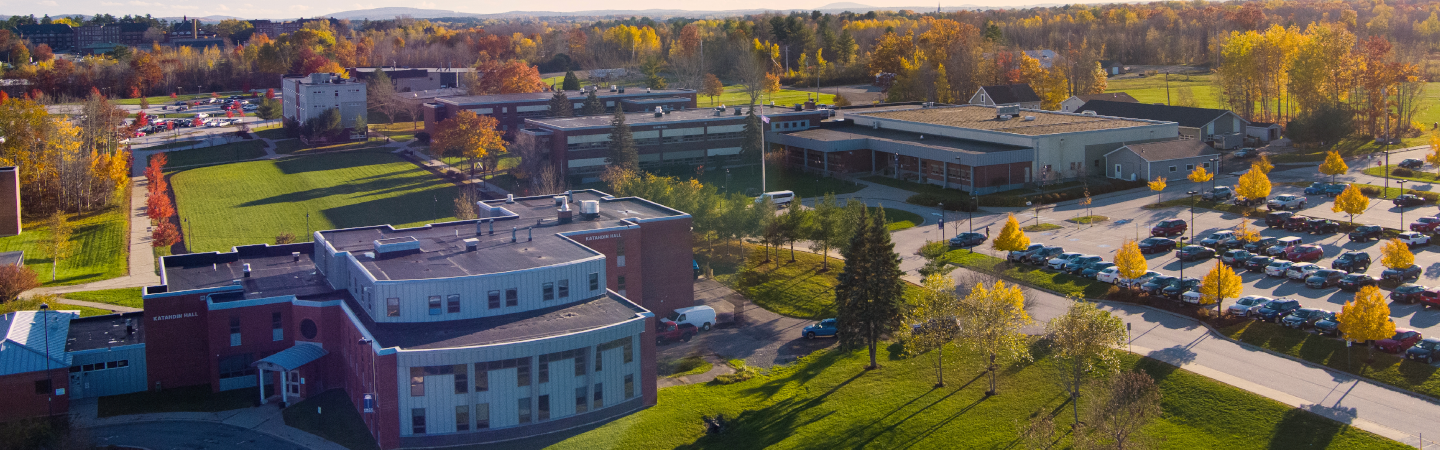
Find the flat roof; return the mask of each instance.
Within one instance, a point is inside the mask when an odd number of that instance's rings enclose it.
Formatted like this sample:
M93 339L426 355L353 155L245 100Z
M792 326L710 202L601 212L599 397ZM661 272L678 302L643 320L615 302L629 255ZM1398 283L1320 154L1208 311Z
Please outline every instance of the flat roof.
M672 111L659 117L655 117L653 112L637 112L625 114L626 123L631 126L707 120L729 120L742 119L746 116L744 112L738 116L734 115L734 107L727 108L719 117L715 115L715 109L702 107ZM609 127L614 114L561 118L531 118L526 120L550 127L564 129L573 129L597 127ZM810 110L796 111L791 107L757 105L756 115L781 116L795 114L816 114L822 111Z
M410 323L376 323L366 314L356 314L382 347L395 347L418 350L466 347L523 341L597 329L632 319L645 310L626 300L608 293L593 299L554 306L549 308L496 316L443 322L443 326L433 323L418 322ZM362 311L352 298L349 302L353 310Z
M437 98L436 101L459 106L468 106L529 101L547 101L554 96L554 91L546 92L520 93ZM680 89L644 91L632 90L623 93L616 91L601 90L596 92L598 98L604 99L620 97L673 97L683 94L693 94L695 91ZM566 95L573 101L582 101L589 95L583 91L565 91Z
M145 343L144 312L132 312L127 313L88 317L71 320L67 337L66 351L72 352Z
M261 248L272 251L264 253L250 252L208 253L168 256L164 258L164 269L167 292L176 292L232 286L241 286L240 294L220 295L212 296L212 300L219 302L290 295L312 300L337 298L336 290L330 286L323 275L319 274L309 251L301 252L298 261L287 251L301 247L314 248L308 243L285 246L249 246L244 248ZM248 278L244 276L244 266L250 264L251 274Z
M1032 136L1156 125L1161 122L1024 109L1017 116L1007 120L996 118L996 108L977 105L952 106L869 112L851 112L846 114L943 126L1001 132ZM1034 120L1025 120L1025 117L1034 117Z
M915 145L982 153L991 153L1030 149L1030 147L994 143L932 135L927 135L922 139L919 133L885 129L874 129L866 126L850 125L845 127L813 129L784 133L791 136L825 142L841 141L856 139L881 139Z

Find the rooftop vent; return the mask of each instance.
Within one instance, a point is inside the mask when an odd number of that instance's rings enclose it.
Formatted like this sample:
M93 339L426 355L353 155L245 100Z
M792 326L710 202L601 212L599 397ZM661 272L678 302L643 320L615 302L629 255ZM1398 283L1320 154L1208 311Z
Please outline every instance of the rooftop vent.
M515 203L514 196L513 194L507 194L506 199L506 203L511 204Z
M244 263L243 266L243 273L245 278L247 278L251 277L251 267L250 263Z
M420 241L411 235L402 237L374 240L373 243L374 251L378 256L382 256L393 253L405 251L413 251L420 250Z
M654 109L654 117L656 118L660 118L664 115L665 111L661 106L656 106Z
M738 106L734 108L734 114L732 115L738 116L742 115L742 109Z
M619 87L617 93L623 94L624 92L625 94L625 88L623 87Z
M1086 110L1081 112L1082 115L1091 116L1096 116L1097 114L1095 111L1091 110Z
M560 206L566 204L568 200L566 196L561 195L559 196L554 196L553 198L555 206Z
M581 204L581 217L587 219L593 219L598 217L600 209L599 202L595 200L585 200L580 202Z
M795 111L802 111L803 109L803 104L802 104L796 103L798 104L794 104L793 109Z
M1028 115L1026 116L1024 116L1023 120L1026 121L1032 121L1036 120L1036 116Z
M474 238L469 238L463 240L467 252L472 252L478 249L479 240Z
M295 262L299 262L300 260L300 252L293 252L291 253L292 257L292 261Z

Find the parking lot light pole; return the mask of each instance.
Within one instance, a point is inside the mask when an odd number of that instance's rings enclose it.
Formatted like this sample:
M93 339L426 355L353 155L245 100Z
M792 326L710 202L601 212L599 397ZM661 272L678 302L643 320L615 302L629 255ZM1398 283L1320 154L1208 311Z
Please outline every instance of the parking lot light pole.
M1190 240L1193 241L1194 237L1194 231L1196 227L1194 219L1195 197L1198 193L1198 191L1188 191L1187 193L1190 197L1191 201L1190 216L1191 216L1190 221L1188 228L1190 232Z
M1396 205L1400 208L1400 224L1399 229L1402 231L1406 229L1405 225L1404 218L1403 218L1405 205L1402 202ZM1396 182L1399 186L1400 191L1403 195L1403 189L1404 185L1408 180L1401 179L1397 179ZM1399 198L1399 195L1396 196Z

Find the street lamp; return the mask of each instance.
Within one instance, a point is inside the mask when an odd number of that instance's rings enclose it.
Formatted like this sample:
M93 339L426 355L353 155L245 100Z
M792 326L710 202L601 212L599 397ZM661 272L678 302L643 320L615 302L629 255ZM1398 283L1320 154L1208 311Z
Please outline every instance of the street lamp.
M1400 224L1399 229L1404 230L1406 229L1404 220L1403 216L1405 207L1404 202L1396 203L1400 210ZM1403 195L1403 186L1408 180L1401 179L1397 179L1396 182L1399 186L1399 190ZM1399 195L1396 196L1399 198Z
M53 395L55 391L53 384L53 377L51 373L51 360L49 332L50 326L49 316L50 314L48 303L43 303L38 307L41 314L41 324L44 330L45 342L46 377L49 382L46 393L47 397L47 418L53 415Z
M1195 196L1200 192L1197 191L1188 191L1187 193L1190 197L1191 201L1191 205L1190 212L1191 219L1188 227L1190 232L1190 240L1193 241L1194 235L1194 231L1196 227L1194 217L1195 200Z
M945 226L945 212L943 203L938 203L939 213L940 216L939 225L941 233L941 237L943 240L946 233Z

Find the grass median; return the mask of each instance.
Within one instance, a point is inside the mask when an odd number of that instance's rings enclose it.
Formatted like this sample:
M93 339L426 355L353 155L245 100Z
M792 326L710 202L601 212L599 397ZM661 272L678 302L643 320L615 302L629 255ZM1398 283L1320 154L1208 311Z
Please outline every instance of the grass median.
M951 263L968 269L999 276L1017 283L1056 292L1063 295L1095 299L1104 297L1113 285L1107 283L1059 272L1047 270L1020 263L1009 263L1003 259L980 253L973 253L968 250L960 249L945 254Z
M122 306L134 308L143 308L142 288L126 288L86 291L72 292L61 294L62 297L67 299L78 300Z
M128 267L128 202L98 212L68 214L67 219L73 230L70 239L71 254L60 260L56 269L56 278L52 281L52 260L42 244L51 236L45 223L46 218L26 218L22 234L0 238L0 252L24 251L24 264L35 271L43 286L55 286L79 284L108 279L125 275Z
M1362 376L1403 389L1440 399L1440 369L1428 364L1408 360L1401 357L1376 350L1372 352L1363 343L1347 348L1343 340L1319 335L1266 322L1250 321L1219 329L1221 333L1235 340L1301 359L1337 370Z

